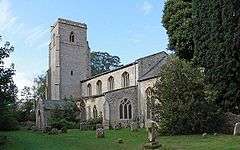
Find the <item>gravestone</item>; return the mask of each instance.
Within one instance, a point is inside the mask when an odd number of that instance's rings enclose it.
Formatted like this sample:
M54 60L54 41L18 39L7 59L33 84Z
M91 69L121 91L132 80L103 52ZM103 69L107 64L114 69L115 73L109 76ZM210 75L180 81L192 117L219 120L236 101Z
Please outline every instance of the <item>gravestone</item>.
M130 126L131 128L132 133L133 132L138 131L139 126L137 122L132 122Z
M239 122L237 123L236 123L234 127L234 131L233 135L240 135L240 122Z
M160 149L161 145L158 140L157 137L158 133L157 132L158 124L155 122L151 120L147 122L146 121L146 126L148 134L148 142L144 145L144 149L147 150L158 150Z
M96 138L104 138L104 130L102 125L101 124L97 124L96 127Z

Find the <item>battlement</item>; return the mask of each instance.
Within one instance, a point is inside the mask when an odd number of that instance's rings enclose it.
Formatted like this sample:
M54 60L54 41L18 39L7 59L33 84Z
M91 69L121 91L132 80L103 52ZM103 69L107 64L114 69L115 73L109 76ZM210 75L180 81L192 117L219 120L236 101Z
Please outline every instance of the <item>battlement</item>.
M54 25L55 27L57 23L61 23L69 25L81 27L82 28L87 29L87 25L85 23L81 23L74 21L66 19L60 18L59 17L57 21Z

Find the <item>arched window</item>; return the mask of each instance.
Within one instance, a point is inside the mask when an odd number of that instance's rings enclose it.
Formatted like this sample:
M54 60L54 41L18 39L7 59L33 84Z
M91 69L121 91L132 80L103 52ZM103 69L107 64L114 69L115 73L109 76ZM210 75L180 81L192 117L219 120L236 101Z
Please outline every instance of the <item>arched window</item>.
M151 103L152 91L150 87L148 87L145 92L146 98L147 103L146 101L147 106L147 110L146 115L147 115L147 119L150 119L151 117L151 111L150 107Z
M93 110L93 118L97 118L97 114L98 116L97 111L96 105L94 105Z
M125 71L122 75L122 87L128 87L129 85L129 74L126 72Z
M88 96L92 96L92 87L90 83L87 85L87 94Z
M70 34L69 40L71 41L69 42L74 42L74 37L75 39L74 34L72 31Z
M108 78L108 87L109 91L113 90L114 88L114 78L112 76Z
M126 99L122 100L119 106L120 119L132 119L132 106L130 101Z
M96 84L96 88L97 86L96 91L96 92L98 95L102 94L102 83L99 79Z

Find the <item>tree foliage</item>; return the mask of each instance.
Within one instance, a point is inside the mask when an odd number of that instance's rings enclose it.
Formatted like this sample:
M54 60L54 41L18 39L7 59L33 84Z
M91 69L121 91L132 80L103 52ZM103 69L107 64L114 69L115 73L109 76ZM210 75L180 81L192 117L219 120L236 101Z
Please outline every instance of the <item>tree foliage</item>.
M159 101L159 105L155 105L158 107L155 117L157 116L160 121L161 133L164 134L187 134L209 132L215 132L219 130L222 124L221 117L221 113L215 105L215 98L216 92L204 84L204 76L202 70L198 68L193 67L190 63L180 59L176 58L171 58L168 62L163 68L160 74L160 79L155 85L153 89L153 95L151 99Z
M15 85L13 80L13 76L15 73L14 66L13 64L8 68L4 66L4 59L8 58L9 57L11 52L13 52L14 48L11 46L9 42L7 42L2 46L4 47L0 47L0 90L0 107L1 107L14 103L16 99L17 89L16 85Z
M71 128L77 128L77 124L78 120L76 119L79 114L75 99L71 98L67 99L65 99L65 105L64 109L57 108L53 110L52 110L51 114L51 118L49 119L50 125L53 128L61 129L64 128L70 129Z
M21 91L21 98L18 103L17 116L18 116L17 118L19 122L31 121L35 121L35 102L32 89L29 87L25 86Z
M165 2L164 13L162 19L163 26L166 28L169 39L168 49L169 49L176 52L177 56L180 56L178 57L188 60L192 60L194 51L193 34L192 11L192 3L191 5L192 0L168 0Z
M121 66L120 62L120 58L117 56L113 56L106 52L91 52L91 67L92 75L94 75L102 73Z
M34 86L32 87L34 94L33 92L34 96L35 101L36 99L40 99L44 100L46 97L46 74L44 74L37 76L34 80Z
M4 60L9 57L11 52L13 52L14 48L11 46L9 42L7 42L2 46L0 46L0 115L0 130L10 130L15 129L17 128L17 124L14 107L16 99L17 89L16 85L15 85L13 80L13 76L15 73L14 67L13 63L10 67L6 67L4 63Z
M240 6L238 0L193 0L193 8L194 30L195 55L194 59L195 63L205 68L206 80L209 83L214 85L218 92L218 98L217 100L219 105L224 108L225 111L230 111L239 114L240 112L240 45Z

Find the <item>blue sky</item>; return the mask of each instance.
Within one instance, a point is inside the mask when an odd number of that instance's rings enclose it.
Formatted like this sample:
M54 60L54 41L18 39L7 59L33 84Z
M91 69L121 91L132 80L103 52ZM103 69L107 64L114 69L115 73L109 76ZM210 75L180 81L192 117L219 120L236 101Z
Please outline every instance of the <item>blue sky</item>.
M48 67L48 45L50 37L50 27L59 17L69 19L86 23L88 26L88 39L91 50L98 51L106 51L113 55L116 55L120 57L123 64L126 64L131 62L138 58L161 51L166 50L167 44L167 37L166 32L161 23L162 12L164 5L164 0L123 0L119 1L101 0L44 0L0 0L0 33L3 37L3 41L9 40L14 46L15 50L10 59L6 60L8 64L12 62L15 63L16 73L14 79L17 85L20 89L25 85L30 86L35 76L44 73Z

